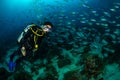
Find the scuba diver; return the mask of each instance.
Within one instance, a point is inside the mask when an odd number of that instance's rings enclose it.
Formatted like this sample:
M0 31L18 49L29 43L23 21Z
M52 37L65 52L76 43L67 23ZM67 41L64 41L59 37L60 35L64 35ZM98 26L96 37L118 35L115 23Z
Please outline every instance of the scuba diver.
M20 49L21 52L23 56L25 56L30 52L32 51L33 53L37 51L40 47L40 43L41 43L43 38L46 34L47 33L51 31L50 29L52 28L52 24L49 22L45 22L43 26L42 24L40 27L35 24L28 25L21 34L18 38L18 43L19 43L21 48Z
M28 55L31 55L38 51L39 48L40 50L40 47L42 40L48 32L50 32L53 25L51 25L53 24L49 22L45 22L43 25L39 26L35 24L28 25L20 35L18 38L17 43L18 41L19 47L17 51L13 51L15 52L10 56L10 60L8 64L10 70L12 71L16 65L17 61L22 57L24 57ZM18 59L16 60L14 60L15 56L16 56L19 55ZM23 53L22 54L22 55L19 54Z

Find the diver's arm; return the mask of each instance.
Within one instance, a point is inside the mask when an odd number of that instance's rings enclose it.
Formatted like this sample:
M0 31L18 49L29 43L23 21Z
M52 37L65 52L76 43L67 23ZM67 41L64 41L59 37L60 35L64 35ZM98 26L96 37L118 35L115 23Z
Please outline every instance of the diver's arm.
M29 30L31 26L32 28L32 25L28 25L20 35L17 40L17 41L19 44L24 37L25 35Z
M23 37L24 33L23 31L18 38L17 41L19 43L20 43Z

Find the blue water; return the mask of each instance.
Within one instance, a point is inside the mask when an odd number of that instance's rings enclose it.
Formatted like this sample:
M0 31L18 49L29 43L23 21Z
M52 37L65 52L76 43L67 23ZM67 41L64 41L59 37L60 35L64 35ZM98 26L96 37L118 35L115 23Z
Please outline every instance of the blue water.
M65 11L64 15L70 17L69 13L75 11L73 12L78 12L78 14L83 14L84 11L89 12L90 10L83 7L82 5L85 3L89 6L94 10L98 10L98 12L102 10L103 8L106 12L110 7L111 9L111 5L115 2L119 2L119 0L87 0L70 0L56 1L58 0L53 1L47 0L49 1L39 0L33 1L35 0L19 1L18 2L15 0L3 0L1 4L0 11L1 9L0 18L0 24L1 28L0 37L2 36L5 41L2 42L5 42L6 40L6 38L11 40L11 39L15 41L15 40L19 34L25 27L26 26L31 23L36 23L43 20L46 17L53 17L52 22L57 23L59 21L56 16L55 18L54 15L58 14L58 18L61 11ZM37 17L37 15L40 15L41 13L42 17L41 16L39 20ZM77 15L76 16L77 18ZM90 16L89 17L90 19Z
M0 55L1 57L6 55L6 51L12 47L14 47L16 44L17 39L20 34L26 26L32 23L39 25L44 22L47 21L49 21L53 23L54 27L54 29L58 29L56 28L60 27L62 28L67 26L71 28L74 27L91 26L90 24L94 24L92 26L96 27L95 23L107 23L111 26L108 27L111 28L114 30L114 28L119 28L120 26L116 27L117 24L120 24L120 0L19 0L1 0L0 3L0 43ZM99 19L104 18L108 20L105 22L103 22ZM105 15L104 12L107 12L111 17ZM97 21L90 21L91 19L95 19ZM111 9L115 9L115 11L111 11ZM114 22L115 20L115 24L110 22ZM114 8L117 6L119 8ZM119 17L117 20L116 17ZM103 27L105 26L100 26ZM2 61L1 59L0 61Z

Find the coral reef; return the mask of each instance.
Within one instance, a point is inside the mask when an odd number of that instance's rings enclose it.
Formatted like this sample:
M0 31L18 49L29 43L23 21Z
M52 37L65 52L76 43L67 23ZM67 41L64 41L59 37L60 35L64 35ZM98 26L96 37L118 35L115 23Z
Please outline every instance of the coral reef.
M112 64L108 64L105 66L103 78L105 79L103 80L119 80L120 78L119 79L120 73L120 71L119 64L114 63Z
M85 63L84 61L85 66L84 64L84 70L83 68L82 74L84 75L89 79L93 78L96 79L97 79L99 75L103 73L104 67L104 63L102 59L97 56L99 55L89 55L91 54L87 55L87 57L85 57Z
M31 74L23 71L19 72L16 72L14 75L14 80L32 80L32 76L30 75Z
M76 71L71 71L67 72L64 76L64 79L62 80L83 80L82 77L82 76L78 70L74 70Z

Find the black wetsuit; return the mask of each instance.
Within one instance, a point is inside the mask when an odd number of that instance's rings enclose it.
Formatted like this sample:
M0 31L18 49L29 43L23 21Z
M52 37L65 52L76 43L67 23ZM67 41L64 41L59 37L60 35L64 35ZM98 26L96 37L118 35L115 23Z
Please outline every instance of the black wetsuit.
M35 35L30 28L27 32L25 32L23 37L20 42L19 44L18 42L19 46L18 50L13 53L10 57L10 61L13 61L14 56L23 54L21 52L21 47L24 46L26 50L27 56L32 55L33 52L32 51L35 47L34 37ZM42 36L38 36L36 42L38 45L38 50L40 47L40 45L45 34ZM32 29L35 31L38 29L42 30L42 28L36 25L37 26L33 26ZM41 32L37 32L40 34L42 34L42 31L39 31Z
M35 48L35 45L34 36L36 36L32 31L30 28L27 33L25 33L23 38L20 42L20 45L23 46L24 45L26 49L26 52L29 53ZM38 43L38 50L39 48L41 43L44 36L44 33L43 36L37 36L36 43L37 45ZM42 28L36 25L37 26L33 26L32 29L35 31L38 29L42 30L42 31L39 31L38 34L42 34L43 30L42 29ZM28 55L28 54L27 53L27 55Z

